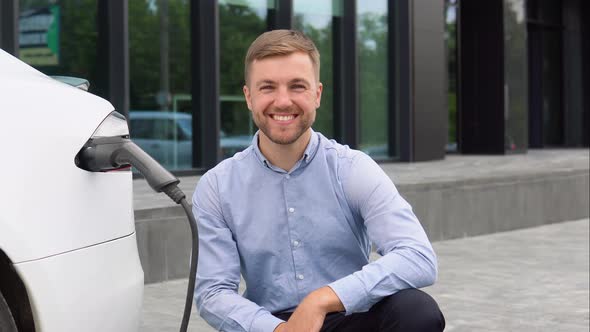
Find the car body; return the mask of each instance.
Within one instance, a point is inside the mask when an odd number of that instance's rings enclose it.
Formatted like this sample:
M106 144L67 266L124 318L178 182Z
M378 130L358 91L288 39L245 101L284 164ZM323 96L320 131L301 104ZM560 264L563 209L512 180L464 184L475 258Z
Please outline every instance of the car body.
M30 330L32 323L35 331L137 331L139 324L143 291L143 275L136 242L132 195L132 174L129 170L112 172L88 172L76 166L75 159L78 152L113 111L113 106L107 101L82 90L54 80L0 49L0 111L0 150L2 154L0 165L0 182L5 186L0 195L0 293L9 305L15 321L24 330Z
M188 169L192 168L192 115L187 113L162 111L129 111L129 118L131 137L133 141L160 163L166 167L173 169ZM220 136L220 141L221 157L225 159L246 148L251 144L252 136L246 135L227 136L222 130Z

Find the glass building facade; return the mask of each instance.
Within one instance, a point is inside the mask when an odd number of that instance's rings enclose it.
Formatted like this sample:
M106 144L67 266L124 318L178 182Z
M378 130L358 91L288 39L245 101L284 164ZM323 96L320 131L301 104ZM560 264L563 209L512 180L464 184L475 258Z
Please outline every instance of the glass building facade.
M445 28L444 35L446 47L446 56L448 79L447 83L448 103L448 137L446 149L447 152L457 152L457 93L458 89L457 66L457 26L458 4L457 0L445 0Z
M191 57L189 45L190 41L190 9L187 1L177 0L159 0L155 1L128 1L129 71L129 106L128 115L131 137L154 158L170 169L186 169L192 167L192 122L190 116L192 107L190 70Z
M221 0L219 4L219 10L220 90L219 102L220 106L220 138L221 158L226 158L243 149L249 145L256 130L249 111L246 106L245 100L242 90L244 83L244 56L251 42L260 34L267 30L269 19L269 13L275 10L273 2L264 0L251 1L229 0Z
M314 129L321 132L327 137L334 138L334 89L333 78L334 80L334 68L333 61L335 32L333 28L334 24L334 20L338 19L342 16L341 5L342 0L326 1L304 0L293 0L293 28L303 32L314 41L320 53L320 79L324 86L320 108L318 109Z
M0 46L46 74L82 77L91 81L90 92L108 99L129 121L132 138L164 166L177 172L201 172L248 146L256 129L242 94L245 52L252 41L264 31L280 28L300 29L314 40L321 53L321 79L324 90L314 129L349 146L362 150L378 161L418 161L444 158L445 152L468 153L496 153L525 152L530 147L588 146L588 99L583 96L588 87L588 25L582 18L589 8L581 0L555 1L493 0L487 4L497 16L488 16L489 24L468 31L470 18L476 21L479 6L475 0L423 0L419 3L409 0L194 0L3 0L0 5ZM489 34L501 49L498 57L474 60L466 33ZM494 100L492 111L485 111L485 98L464 99L473 84ZM495 149L483 149L488 142L468 133L493 133ZM501 72L489 77L482 69L470 73L470 68L483 68L484 64L496 65ZM475 83L466 80L465 73L477 75Z
M513 152L526 150L528 146L528 110L527 41L526 10L524 0L505 0L503 8L504 26L504 92L505 104L504 111L505 131L504 144L506 151Z
M360 133L359 148L374 158L383 159L390 157L395 157L397 153L389 154L389 135L388 94L390 89L387 75L389 66L387 40L388 42L388 3L384 0L358 2L357 13L357 43L359 67L359 91Z
M89 91L95 94L104 95L104 83L101 79L101 70L97 51L98 45L97 2L92 0L74 1L22 0L19 5L20 14L18 22L19 54L20 59L49 75L66 75L87 78L92 84Z

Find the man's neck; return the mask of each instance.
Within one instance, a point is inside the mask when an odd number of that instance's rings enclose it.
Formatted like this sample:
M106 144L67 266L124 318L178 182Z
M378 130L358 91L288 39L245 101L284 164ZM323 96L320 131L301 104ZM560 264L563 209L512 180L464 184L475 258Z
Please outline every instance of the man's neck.
M262 153L270 163L286 171L291 170L296 163L302 158L311 138L311 129L308 129L298 140L291 144L286 145L278 144L273 142L261 132L259 134L258 144L259 148Z

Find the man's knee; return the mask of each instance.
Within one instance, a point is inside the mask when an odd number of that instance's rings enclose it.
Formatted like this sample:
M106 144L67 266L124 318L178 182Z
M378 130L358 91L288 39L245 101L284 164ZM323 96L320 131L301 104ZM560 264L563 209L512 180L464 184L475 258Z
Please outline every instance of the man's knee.
M387 318L384 324L395 330L404 331L443 331L445 324L444 317L437 303L431 296L424 292L416 289L406 289L399 292L384 299L378 303L382 312L383 316Z

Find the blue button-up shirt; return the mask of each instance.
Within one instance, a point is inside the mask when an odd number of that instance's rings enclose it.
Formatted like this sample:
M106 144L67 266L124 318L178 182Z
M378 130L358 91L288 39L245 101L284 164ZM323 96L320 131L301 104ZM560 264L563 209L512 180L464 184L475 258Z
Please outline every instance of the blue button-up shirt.
M314 131L303 156L290 171L286 171L272 165L258 149L258 134L249 148L222 162L201 177L193 198L193 210L199 221L200 252L195 295L197 308L204 319L216 329L226 331L272 331L281 321L271 313L293 311L306 295L323 286L330 286L341 300L348 314L365 311L381 299L402 289L429 286L436 278L437 268L436 257L425 233L409 205L400 195L391 180L371 158L362 152L350 149ZM369 264L371 240L381 258ZM241 273L248 288L242 296L238 294Z

